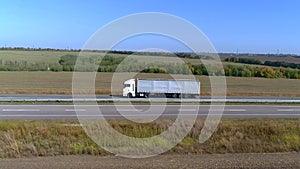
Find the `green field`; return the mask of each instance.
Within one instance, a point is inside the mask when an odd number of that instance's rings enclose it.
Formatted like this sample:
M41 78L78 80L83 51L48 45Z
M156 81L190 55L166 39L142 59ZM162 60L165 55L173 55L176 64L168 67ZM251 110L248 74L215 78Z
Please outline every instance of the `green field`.
M65 55L79 55L80 52L74 51L34 51L12 50L0 50L0 61L9 61L16 62L14 61L20 62L25 61L29 64L57 64L60 58ZM177 58L164 56L156 56L152 57L139 55L132 55L128 57L134 58L138 57L140 59L146 62L152 62L179 63L184 63L201 64L201 63L200 59L181 58ZM84 55L91 56L97 56L105 54L102 52L84 52L83 56ZM231 63L225 62L222 64L227 65L237 65L242 66L247 64L235 63ZM122 54L117 54L113 53L115 54L110 54L110 55L118 57L119 56L123 57L128 55ZM263 67L262 65L248 65L250 66L254 66ZM283 58L278 58L281 59Z
M61 56L69 54L73 55L77 55L80 53L76 51L69 51L49 50L50 51L43 50L37 51L39 50L33 51L35 50L0 50L0 60L4 60L19 61L19 60L32 62L41 63L46 63L44 62L51 63L57 63L59 59ZM266 61L282 61L296 63L300 63L300 59L299 58L291 57L278 57L274 56L270 57L264 56L246 56L240 55L237 57L242 58L248 58L257 59L263 62ZM183 60L189 62L194 62L198 60L193 59L183 58ZM91 55L103 54L103 52L84 52L86 53L93 54ZM225 56L221 55L220 58L223 60L229 57L234 57L232 56ZM120 56L124 56L124 54L115 54L115 53L111 55ZM170 57L165 57L168 58Z
M0 72L0 93L3 94L72 94L72 72L15 72ZM300 84L300 80L286 79L277 79L255 78L227 77L227 90L228 96L300 96L300 92L299 88ZM97 94L121 94L123 81L135 76L129 73L116 73L113 82L112 81L113 73L97 73L95 84ZM205 76L194 76L201 81L201 95L210 95L210 88L209 77ZM166 74L156 74L147 73L143 74L139 74L135 77L142 78L170 78L170 75ZM183 75L174 75L174 77L181 79L186 77ZM83 81L89 73L81 73ZM111 90L111 81L114 85L112 92Z
M7 61L26 61L29 63L44 63L53 64L58 63L59 60L62 56L67 55L75 55L79 56L80 52L72 51L33 51L13 50L0 50L0 60ZM103 52L86 52L86 51L82 53L82 55L87 56L97 56L102 55L105 53ZM149 62L153 61L153 57L144 56L140 55L133 55L130 57L139 57L143 60L147 62ZM156 56L154 57L159 58L159 61L170 61L170 58L174 58L175 57L160 56ZM108 54L110 55L118 57L118 56L122 56L123 57L128 55L122 54L117 54L113 53L115 54ZM197 61L197 59L183 59L184 61L191 62ZM174 59L173 63L174 62L178 61L178 59Z
M78 52L62 51L21 51L15 50L17 51L4 50L0 50L0 60L21 61L26 61L29 63L47 63L52 64L57 63L61 56L68 54L78 54Z
M222 153L257 153L286 152L300 152L300 123L299 119L230 119L222 120L218 128L211 138L203 144L198 143L198 137L204 121L199 118L189 133L182 142L166 153L186 154L187 153L201 154ZM56 121L52 120L46 121L0 121L0 158L22 157L41 156L68 155L110 155L104 150L92 141L85 133L83 129L79 126L77 121ZM157 135L166 130L168 126L172 124L173 120L158 120L149 124L135 123L123 120L110 120L109 123L118 131L129 136L145 138ZM112 142L109 146L122 148L122 144L118 144L117 139L116 142Z

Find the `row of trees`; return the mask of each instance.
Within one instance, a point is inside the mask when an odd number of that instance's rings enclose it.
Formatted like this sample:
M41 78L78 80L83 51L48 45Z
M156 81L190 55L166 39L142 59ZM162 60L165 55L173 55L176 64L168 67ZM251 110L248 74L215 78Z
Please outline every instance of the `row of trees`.
M243 77L251 77L272 78L281 78L296 79L300 79L300 70L294 69L281 68L263 67L240 66L236 65L228 65L224 66L224 70L219 69L207 70L204 64L196 65L188 64L188 66L181 64L183 65L179 65L173 64L175 65L168 65L168 67L166 67L154 66L143 70L140 72L149 73L160 73L181 74L185 74L204 75L209 76L207 75L217 76L224 75L228 76Z
M300 64L295 63L291 63L278 61L269 61L261 62L260 60L251 58L245 58L229 57L231 58L227 58L223 61L229 62L240 63L251 64L262 65L276 67L280 67L296 69L300 69Z
M239 63L252 64L262 65L263 64L260 60L251 58L241 58L235 57L232 57L224 59L224 61L229 62Z
M213 53L207 53L197 54L190 52L177 52L173 53L169 52L150 52L130 51L110 50L94 50L90 49L92 50L85 50L83 51L95 52L107 53L116 54L121 54L130 55L134 54L137 55L158 56L172 56L177 55L177 57L186 58L195 58L204 57L208 57ZM242 53L238 54L234 53L219 53L217 54L221 57L242 56L247 57L291 57L300 58L300 55L292 54L264 54ZM0 47L0 50L4 50L31 51L68 51L79 52L83 50L80 49L70 49L66 48L66 49L45 48L26 47Z
M292 63L282 62L276 61L274 62L270 61L266 61L265 60L264 65L276 67L282 67L296 69L300 69L300 64Z
M228 76L248 77L254 77L273 78L283 78L296 79L300 79L300 70L294 69L281 68L263 67L243 66L232 65L228 65L224 67L225 75Z
M260 53L262 54L256 53L238 53L240 54L234 53L219 53L218 55L223 58L232 57L232 56L239 57L291 57L300 58L300 55L292 54L281 54L283 53L278 54L270 53L266 54Z

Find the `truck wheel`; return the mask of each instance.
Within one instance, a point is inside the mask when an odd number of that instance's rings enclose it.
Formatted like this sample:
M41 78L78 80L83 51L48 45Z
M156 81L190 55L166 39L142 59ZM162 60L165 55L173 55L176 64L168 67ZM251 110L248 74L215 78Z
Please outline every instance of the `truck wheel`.
M133 98L132 93L130 93L126 96L129 98L132 98L132 96Z

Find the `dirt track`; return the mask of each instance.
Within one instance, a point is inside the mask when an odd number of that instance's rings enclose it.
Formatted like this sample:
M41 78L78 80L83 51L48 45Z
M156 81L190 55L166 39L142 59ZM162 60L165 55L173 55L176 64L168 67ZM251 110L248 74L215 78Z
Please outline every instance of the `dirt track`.
M300 168L300 153L280 153L276 154L226 154L204 155L164 155L143 159L133 159L110 156L105 157L87 156L67 156L45 157L22 158L18 159L0 159L0 169L22 169L70 169L96 169L100 168L111 169L129 168L136 169L142 168L143 169L153 168L157 169L182 168Z

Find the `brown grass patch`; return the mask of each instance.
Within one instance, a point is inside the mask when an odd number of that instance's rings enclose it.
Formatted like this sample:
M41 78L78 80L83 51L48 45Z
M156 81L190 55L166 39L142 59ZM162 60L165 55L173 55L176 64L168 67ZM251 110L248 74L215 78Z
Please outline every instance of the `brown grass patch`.
M202 144L197 141L203 124L203 119L198 119L192 129L184 140L167 153L180 153L178 154L193 153L199 154L208 153L259 153L282 152L300 151L300 123L299 119L249 119L245 120L241 119L228 119L222 120L217 130L209 140ZM79 123L76 121L0 121L0 158L17 157L40 156L67 155L80 155L84 154L95 155L108 155L109 153L105 151L91 140L80 126L74 125ZM138 124L123 120L113 120L109 121L111 125L120 132L129 136L140 137L148 137L159 134L168 128L173 122L173 120L158 120L150 124ZM116 142L111 142L110 146L121 146Z

